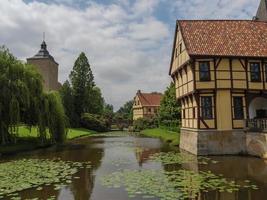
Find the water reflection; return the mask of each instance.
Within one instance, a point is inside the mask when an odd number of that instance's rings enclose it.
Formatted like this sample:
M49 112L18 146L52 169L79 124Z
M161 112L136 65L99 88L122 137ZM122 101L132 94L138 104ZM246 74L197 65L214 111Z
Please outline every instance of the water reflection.
M92 165L91 169L84 168L77 173L73 179L72 183L67 185L60 190L54 190L54 186L44 186L40 192L35 189L26 190L20 193L23 199L28 198L35 198L46 199L53 196L60 200L86 200L90 199L99 200L129 200L127 192L123 188L113 189L108 189L100 184L100 179L105 175L119 170L128 169L163 169L167 171L182 169L191 170L196 172L203 171L210 171L215 174L221 174L225 177L232 180L239 181L249 179L256 183L260 189L256 190L244 189L238 192L228 193L220 193L215 191L199 194L198 200L256 200L267 199L267 163L263 160L251 157L212 157L213 160L220 161L216 164L200 165L196 156L195 161L190 163L177 165L163 165L160 163L151 161L149 158L153 154L161 152L167 152L173 150L167 145L162 143L159 139L141 137L127 136L125 137L102 137L79 139L66 146L37 151L32 155L32 153L25 154L14 157L10 157L5 159L36 158L44 158L48 159L57 157L64 160L84 162L91 161ZM141 198L137 197L130 199L136 200Z

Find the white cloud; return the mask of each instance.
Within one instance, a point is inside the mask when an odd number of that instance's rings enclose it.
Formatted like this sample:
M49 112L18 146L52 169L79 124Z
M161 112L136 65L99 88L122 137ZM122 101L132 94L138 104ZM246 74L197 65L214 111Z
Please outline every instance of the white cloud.
M159 2L159 0L137 0L139 1L135 1L134 5L132 7L132 12L136 15L149 15L153 14L154 11Z
M146 91L163 91L169 82L168 72L173 35L173 30L176 18L247 18L255 13L258 2L251 3L251 0L175 0L118 0L106 5L87 0L87 6L80 9L71 6L78 1L70 0L54 0L48 4L38 2L26 3L21 0L6 0L0 2L0 33L0 44L5 44L15 55L21 59L33 56L39 49L43 31L45 31L49 51L60 65L59 76L61 82L66 80L75 60L80 52L84 51L88 56L97 84L101 87L104 96L108 103L112 103L117 108L135 95L137 88ZM157 19L158 14L173 18L169 25ZM166 5L170 13L155 13L159 5Z
M178 0L173 2L172 11L178 15L182 18L193 19L230 19L234 18L245 19L251 19L255 12L260 0L223 0Z
M22 59L33 56L39 49L42 37L42 32L46 31L46 40L48 45L48 49L60 65L59 72L59 77L61 82L66 80L76 58L81 51L84 51L88 57L97 83L101 88L108 103L114 104L116 108L134 96L137 89L152 91L156 90L161 91L166 87L169 81L168 72L170 45L170 36L169 27L152 16L152 12L155 5L155 1L136 1L133 6L126 8L117 4L105 5L95 3L91 3L88 7L82 10L56 4L46 4L38 2L34 2L26 4L21 0L0 1L0 29L1 33L0 44L6 44L15 55ZM148 10L150 14L144 14Z

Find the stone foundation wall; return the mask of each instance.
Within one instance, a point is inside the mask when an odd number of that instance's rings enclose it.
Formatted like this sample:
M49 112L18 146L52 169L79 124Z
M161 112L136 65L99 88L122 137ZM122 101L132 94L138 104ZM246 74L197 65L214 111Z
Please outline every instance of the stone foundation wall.
M203 130L185 129L181 129L180 148L196 155L228 155L247 154L247 134L245 134L243 130L224 131L212 130Z
M198 132L192 130L192 131L184 129L181 129L180 132L180 149L184 150L193 154L198 155Z
M251 155L259 157L266 159L267 159L267 134L263 133L255 133L251 132L246 134L247 135L246 140L247 152L250 156Z

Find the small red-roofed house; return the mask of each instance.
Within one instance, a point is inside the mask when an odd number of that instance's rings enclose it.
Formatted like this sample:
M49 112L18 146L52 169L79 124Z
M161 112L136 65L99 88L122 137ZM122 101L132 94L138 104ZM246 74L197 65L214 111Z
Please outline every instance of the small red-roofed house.
M138 89L136 96L134 97L133 112L133 120L136 120L140 118L152 118L156 116L158 112L160 106L160 102L163 94L155 92L149 93L143 93L139 90Z

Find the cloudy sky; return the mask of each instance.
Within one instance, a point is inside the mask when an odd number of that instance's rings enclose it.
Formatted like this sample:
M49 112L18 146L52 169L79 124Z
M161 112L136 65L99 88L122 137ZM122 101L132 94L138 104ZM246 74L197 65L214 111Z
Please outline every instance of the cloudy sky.
M34 55L39 50L43 32L45 32L48 49L59 64L59 79L62 83L67 79L75 59L83 50L88 57L94 74L96 83L101 89L107 103L113 104L116 109L126 101L132 98L138 89L148 92L155 91L163 92L170 81L168 74L172 43L176 19L251 19L256 12L260 0L0 0L0 45L6 45L16 57L23 60Z

